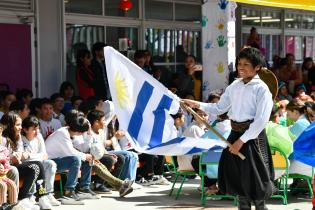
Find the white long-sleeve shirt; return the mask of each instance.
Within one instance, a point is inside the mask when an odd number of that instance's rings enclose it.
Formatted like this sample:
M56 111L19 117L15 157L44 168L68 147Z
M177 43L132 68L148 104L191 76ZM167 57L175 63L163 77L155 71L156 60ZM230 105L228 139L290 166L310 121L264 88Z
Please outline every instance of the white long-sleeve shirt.
M34 139L30 141L24 136L22 136L23 146L23 150L30 153L30 158L27 160L30 160L43 161L45 156L47 155L46 149L43 137L42 138L41 134L38 134Z
M235 80L231 85L227 87L224 93L221 97L219 103L200 103L200 108L205 111L209 113L220 115L228 111L228 115L231 120L239 122L243 122L249 120L253 120L249 128L240 138L245 144L248 140L257 138L259 134L265 127L269 120L271 112L273 105L272 95L267 85L256 75L251 81L245 84L241 79Z
M74 148L72 140L70 137L70 134L68 130L68 127L62 127L53 133L46 139L45 143L46 149L49 159L60 158L70 156L77 156L81 157L81 160L85 161L86 159L86 154L83 153Z

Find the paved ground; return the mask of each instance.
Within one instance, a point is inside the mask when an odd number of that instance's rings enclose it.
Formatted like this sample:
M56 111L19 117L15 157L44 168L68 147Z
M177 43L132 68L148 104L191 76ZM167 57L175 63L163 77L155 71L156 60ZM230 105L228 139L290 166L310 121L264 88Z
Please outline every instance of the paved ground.
M187 183L185 183L183 193L179 199L175 201L174 196L169 198L168 193L171 186L151 186L136 190L125 198L119 198L118 192L114 192L111 194L104 195L100 200L84 200L85 205L80 206L66 205L54 208L56 210L92 210L90 209L99 210L164 210L169 210L173 209L180 210L197 210L201 209L222 210L236 210L237 208L233 206L231 201L227 200L213 201L207 201L206 207L202 208L200 204L200 193L196 190L198 186L198 180L191 180ZM274 199L267 202L269 210L311 210L311 199L302 196L302 197L297 198L290 196L288 205L282 205L280 200L276 200Z

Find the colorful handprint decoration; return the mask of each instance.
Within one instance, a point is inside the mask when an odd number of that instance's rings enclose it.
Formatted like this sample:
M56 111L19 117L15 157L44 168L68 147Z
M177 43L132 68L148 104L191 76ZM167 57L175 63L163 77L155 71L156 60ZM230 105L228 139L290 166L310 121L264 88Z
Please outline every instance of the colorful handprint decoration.
M218 5L220 8L220 9L225 11L229 3L229 1L227 0L218 0Z
M224 47L227 42L226 37L222 35L219 35L217 38L217 42L219 47Z
M224 72L224 67L223 62L219 62L217 65L217 72L221 74L222 73Z

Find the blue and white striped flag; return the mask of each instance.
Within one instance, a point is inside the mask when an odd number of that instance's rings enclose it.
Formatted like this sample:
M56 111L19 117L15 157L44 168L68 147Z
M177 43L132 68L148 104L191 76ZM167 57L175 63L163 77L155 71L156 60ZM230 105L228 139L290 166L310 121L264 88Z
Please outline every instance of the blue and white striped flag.
M177 131L174 125L173 118L169 115L178 113L180 105L180 99L151 76L127 58L111 47L105 47L104 51L106 62L107 75L113 102L115 106L115 113L117 114L121 129L126 131L127 138L132 139L135 149L139 152L160 155L180 155L196 153L208 150L215 146L220 146L225 147L224 143L218 140L200 139L189 138L185 137L177 138Z

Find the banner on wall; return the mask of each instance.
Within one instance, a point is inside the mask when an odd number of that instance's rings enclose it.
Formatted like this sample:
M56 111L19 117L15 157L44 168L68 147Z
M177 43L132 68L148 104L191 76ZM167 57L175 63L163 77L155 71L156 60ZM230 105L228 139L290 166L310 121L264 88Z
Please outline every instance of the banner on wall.
M202 6L202 43L203 77L203 83L202 87L203 95L203 102L207 99L209 94L212 92L222 92L224 88L226 88L228 84L228 78L229 72L228 65L228 46L234 46L234 49L229 49L231 52L235 51L235 44L229 44L229 41L235 41L235 36L230 35L230 33L228 37L228 23L235 22L235 13L236 3L225 0L206 0Z

